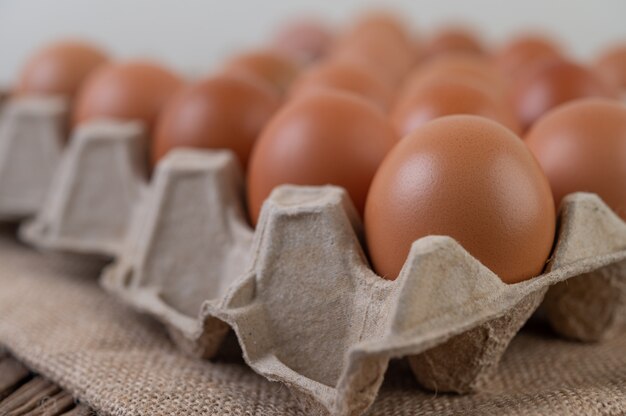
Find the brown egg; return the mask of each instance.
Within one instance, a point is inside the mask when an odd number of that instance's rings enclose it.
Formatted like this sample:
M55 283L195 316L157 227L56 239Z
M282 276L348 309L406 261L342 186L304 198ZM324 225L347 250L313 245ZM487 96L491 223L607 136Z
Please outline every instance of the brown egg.
M499 99L504 98L508 87L507 83L499 73L491 64L489 60L481 56L462 53L449 53L433 58L422 64L417 66L406 78L400 91L398 92L399 100L412 96L416 89L435 80L441 80L462 81L474 84L478 87L492 91L494 96Z
M457 53L459 52L480 55L484 55L486 52L484 47L478 36L470 29L462 27L450 26L441 30L432 37L426 46L425 55L428 57L433 57L439 55L453 52Z
M290 102L271 120L254 147L248 170L248 202L251 221L256 224L262 204L274 187L282 184L313 185L333 184L344 187L347 191L358 210L362 212L370 182L379 164L385 155L397 141L396 133L384 115L375 105L353 94L327 90L320 90Z
M527 145L534 154L545 172L550 182L556 203L560 204L563 197L571 193L580 191L597 193L622 218L626 220L626 107L618 101L598 98L589 98L574 101L558 107L538 120L525 138Z
M531 126L537 119L551 109L565 102L580 98L591 97L603 97L614 98L618 95L617 90L595 72L583 66L574 63L561 60L548 62L525 76L520 78L512 85L511 94L512 103L518 118L524 130Z
M141 61L110 64L101 68L90 76L79 93L73 115L74 125L97 118L114 118L126 120L138 120L144 122L148 129L152 129L160 112L166 103L183 84L180 78L162 67L149 62Z
M152 160L155 165L170 149L177 147L187 147L232 150L238 157L243 167L247 166L248 156L255 141L268 120L277 109L280 101L277 93L266 84L237 77L232 77L223 75L202 81L179 92L165 108L157 124L154 146L152 150Z
M365 35L353 41L338 41L332 52L330 59L334 61L349 62L360 66L373 73L388 85L394 87L398 85L409 70L413 63L415 55L405 50L399 44L386 42L375 36L371 35Z
M272 43L272 47L280 52L289 56L298 61L306 63L317 60L326 55L333 41L333 35L329 29L322 23L311 19L304 19L302 20L296 20L281 28L276 34Z
M364 67L378 75L381 79L390 85L396 86L414 63L417 57L415 47L410 34L403 24L392 15L381 13L370 13L361 18L336 41L330 58L336 60L353 62Z
M494 62L501 72L511 78L519 77L522 74L530 70L535 66L547 60L553 60L562 58L560 47L548 38L537 34L538 35L523 35L512 40L506 44L498 51L494 57Z
M502 124L517 134L521 133L520 128L511 108L503 102L494 98L493 94L483 88L462 81L446 80L440 80L425 84L414 92L413 95L403 100L395 106L391 114L392 121L400 135L404 136L429 121L443 116L459 114L475 115L489 118Z
M107 61L107 56L97 48L91 45L76 41L66 41L52 44L38 51L28 60L19 77L16 93L20 95L30 94L57 95L72 98L77 92L83 82L93 70Z
M377 273L388 279L395 279L404 265L413 241L429 235L444 235L453 237L470 253L507 283L515 283L540 274L550 254L555 232L555 209L548 181L534 158L523 142L509 130L497 123L481 117L460 115L440 118L424 125L400 141L381 164L371 186L365 209L365 231L372 262Z
M358 17L348 31L343 37L357 38L365 34L372 34L384 38L391 43L397 43L406 50L410 50L414 47L411 32L407 24L398 16L392 13L384 11L370 11Z
M295 82L290 91L290 96L295 97L319 88L328 88L353 93L369 100L378 105L385 110L388 106L392 95L391 88L372 73L366 69L352 62L331 61L318 65L303 73Z
M269 50L260 50L239 55L230 60L224 68L224 72L237 74L250 75L266 82L282 95L287 90L300 71L300 65L292 58L284 54L277 51Z
M626 91L626 44L621 44L607 50L601 55L600 55L595 64L595 68L611 83L619 87L622 91Z

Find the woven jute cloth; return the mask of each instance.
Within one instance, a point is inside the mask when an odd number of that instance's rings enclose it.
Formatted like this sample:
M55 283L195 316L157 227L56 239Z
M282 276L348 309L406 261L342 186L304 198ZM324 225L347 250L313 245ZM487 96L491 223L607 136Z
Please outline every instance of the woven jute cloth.
M246 367L236 350L228 348L213 362L189 358L178 352L161 326L146 316L139 315L103 292L96 283L102 262L72 257L39 253L16 242L12 230L0 229L0 344L33 369L58 383L82 401L103 414L125 415L303 415L286 387L267 381ZM626 335L601 344L589 345L561 340L541 325L535 324L524 329L514 340L504 357L498 373L487 391L465 396L435 394L420 389L404 361L392 362L379 396L368 414L389 416L404 415L626 415Z

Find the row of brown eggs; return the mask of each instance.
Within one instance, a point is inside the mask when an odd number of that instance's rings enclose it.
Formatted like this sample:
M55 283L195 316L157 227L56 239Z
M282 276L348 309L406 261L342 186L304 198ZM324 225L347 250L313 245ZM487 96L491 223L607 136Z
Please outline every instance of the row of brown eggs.
M534 35L519 37L492 54L472 33L459 29L446 29L421 46L407 25L392 15L377 13L365 15L335 35L310 22L299 23L278 35L272 47L236 56L225 64L217 75L188 85L162 67L143 62L110 63L102 66L105 56L87 45L64 44L45 49L26 66L17 91L24 93L51 93L75 96L73 118L75 124L100 116L143 120L152 133L151 153L154 164L173 147L228 148L236 153L247 172L247 200L252 224L257 222L261 205L273 188L281 184L319 185L332 184L344 186L364 219L367 244L373 266L380 275L393 279L399 273L413 240L432 234L450 235L506 282L517 282L540 274L552 249L555 231L555 204L572 191L597 192L616 212L626 219L626 108L616 99L626 87L626 45L605 53L592 68L573 62L552 40Z

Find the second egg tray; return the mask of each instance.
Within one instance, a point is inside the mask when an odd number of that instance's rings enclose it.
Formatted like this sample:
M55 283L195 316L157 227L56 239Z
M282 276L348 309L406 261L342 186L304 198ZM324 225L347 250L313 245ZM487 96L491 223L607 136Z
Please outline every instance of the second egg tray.
M242 174L234 156L228 151L177 150L170 153L147 180L143 131L139 124L100 120L80 128L65 149L41 211L19 231L23 239L41 248L114 256L116 261L103 272L102 286L139 310L150 314L167 326L173 340L188 354L209 358L215 354L231 327L237 335L247 362L258 373L288 386L311 414L359 415L374 401L390 358L407 357L418 382L428 390L467 393L485 388L511 338L539 307L558 334L583 341L599 341L625 329L626 314L626 224L594 194L568 195L560 209L557 241L544 275L508 286L448 236L430 236L416 241L397 280L384 280L373 272L362 249L362 225L345 191L336 187L278 187L265 204L256 231L248 225L244 207Z
M50 185L50 180L53 175L61 156L65 139L66 120L68 111L66 101L60 98L26 97L4 99L0 96L0 220L19 220L34 214L42 203L45 194Z

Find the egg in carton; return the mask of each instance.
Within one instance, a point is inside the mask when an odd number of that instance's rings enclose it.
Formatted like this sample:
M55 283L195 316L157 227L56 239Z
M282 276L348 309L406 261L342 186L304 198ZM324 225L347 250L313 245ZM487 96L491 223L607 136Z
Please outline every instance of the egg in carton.
M20 237L25 241L40 248L68 252L109 256L116 256L122 247L136 206L147 186L148 181L144 127L141 122L127 122L108 119L101 119L84 123L75 129L54 175L42 207L34 218L20 226Z
M34 215L41 206L50 183L51 178L59 162L64 145L68 105L65 99L59 97L29 96L7 97L0 104L0 220L10 221L19 220Z
M383 280L372 271L361 247L361 222L344 190L333 186L319 187L277 187L266 202L257 228L253 233L244 214L241 176L233 156L226 152L173 151L159 165L121 256L102 274L101 285L139 310L151 314L166 325L176 343L190 355L213 357L229 328L234 328L249 366L269 379L286 383L309 413L359 415L374 402L390 358L407 357L418 382L428 389L464 393L480 390L487 384L511 339L548 294L545 306L556 330L581 339L597 339L620 330L626 308L624 300L626 273L626 225L594 194L575 194L568 197L561 208L558 240L545 274L526 281L508 286L449 237L431 236L416 241L397 281ZM600 303L607 318L595 325L588 317ZM576 279L594 289L584 292L567 290L569 282ZM568 332L571 327L582 328L579 333Z

